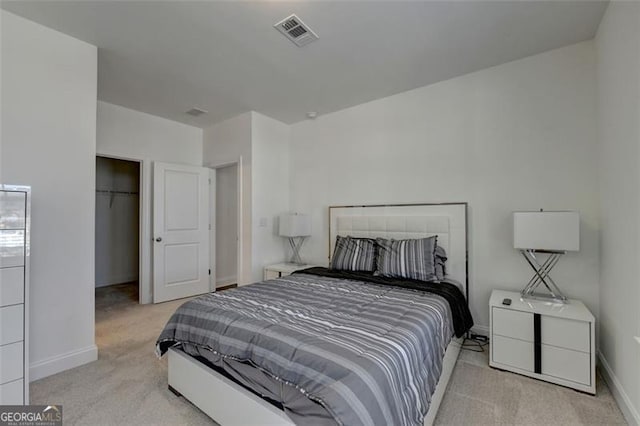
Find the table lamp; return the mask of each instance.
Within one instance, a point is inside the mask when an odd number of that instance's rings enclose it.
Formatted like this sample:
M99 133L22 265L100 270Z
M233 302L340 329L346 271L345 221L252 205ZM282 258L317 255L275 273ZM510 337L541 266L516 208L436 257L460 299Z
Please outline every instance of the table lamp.
M279 216L279 235L288 238L292 251L292 256L289 262L300 265L304 264L300 256L300 250L304 242L305 238L311 235L311 221L309 215L293 213L284 214Z
M542 299L562 303L567 303L567 299L550 276L551 271L563 255L568 251L579 251L579 234L580 222L579 213L574 211L539 211L531 212L513 212L513 246L520 251L534 271L534 275L521 292L522 298ZM548 292L543 293L535 292L540 285L544 286ZM539 254L548 255L542 263L537 259Z

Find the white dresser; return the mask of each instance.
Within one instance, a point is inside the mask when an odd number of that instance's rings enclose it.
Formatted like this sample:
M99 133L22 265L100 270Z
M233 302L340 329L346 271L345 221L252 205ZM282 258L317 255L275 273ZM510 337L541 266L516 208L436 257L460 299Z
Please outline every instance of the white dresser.
M593 394L595 393L595 318L582 302L572 299L566 304L561 304L535 300L521 299L520 293L494 290L490 299L490 366L518 373ZM505 298L512 299L510 307L502 303Z
M30 188L24 186L0 185L0 405L19 405L28 403L28 367L29 363L28 348L28 303L30 205Z

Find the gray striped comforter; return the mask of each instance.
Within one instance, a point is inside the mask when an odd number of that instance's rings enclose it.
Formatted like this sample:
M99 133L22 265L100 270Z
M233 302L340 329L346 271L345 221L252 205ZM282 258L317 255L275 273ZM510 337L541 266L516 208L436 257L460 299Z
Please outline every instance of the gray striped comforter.
M185 303L172 316L158 339L158 353L163 354L173 344L188 343L210 350L226 358L250 363L280 381L295 386L309 398L319 403L342 425L421 425L440 374L445 350L453 334L451 309L443 297L420 291L357 281L300 274L289 276L228 291L208 294Z

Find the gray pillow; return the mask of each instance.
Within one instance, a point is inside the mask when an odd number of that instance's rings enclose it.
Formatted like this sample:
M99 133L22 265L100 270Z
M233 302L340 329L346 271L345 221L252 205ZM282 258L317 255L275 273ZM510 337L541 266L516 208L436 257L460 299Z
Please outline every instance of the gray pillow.
M437 243L437 236L433 236L427 238L417 239L395 240L389 240L381 238L377 238L378 249L376 275L390 277L406 278L430 282L438 282L435 267L435 254Z
M330 269L339 270L372 272L375 270L376 250L376 244L375 240L366 238L357 238L337 236L334 252L331 261Z

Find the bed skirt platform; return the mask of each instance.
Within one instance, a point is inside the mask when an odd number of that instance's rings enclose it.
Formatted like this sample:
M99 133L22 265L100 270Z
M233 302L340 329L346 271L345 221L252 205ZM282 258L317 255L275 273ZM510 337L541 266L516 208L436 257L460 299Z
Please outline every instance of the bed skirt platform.
M168 352L168 380L169 390L178 396L184 397L218 423L223 426L243 425L250 426L293 426L294 424L284 412L238 384L223 376L208 366L188 355L179 349L171 348ZM432 425L434 421L461 348L462 340L454 338L449 345L444 356L442 373L432 398L431 404L423 425L428 426Z
M441 403L444 397L445 392L451 377L465 337L459 338L454 337L448 346L443 359L442 371L437 385L432 397L430 406L424 420L424 426L429 426L433 425Z
M214 370L178 349L171 348L168 352L168 384L173 393L179 393L222 426L233 425L260 426L266 425L281 426L293 426L294 424L285 413L244 388L218 373Z

